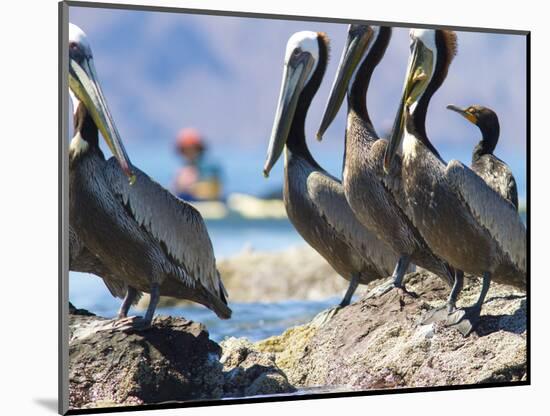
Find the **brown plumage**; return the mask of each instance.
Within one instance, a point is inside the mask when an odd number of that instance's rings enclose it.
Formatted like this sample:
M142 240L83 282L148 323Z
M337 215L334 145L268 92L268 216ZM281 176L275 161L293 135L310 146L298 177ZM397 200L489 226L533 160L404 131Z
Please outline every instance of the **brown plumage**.
M160 296L165 295L195 301L211 309L222 319L230 318L232 312L227 305L225 290L216 266L212 244L202 217L193 207L173 195L130 163L115 126L95 74L91 50L83 32L74 25L70 25L69 80L75 113L74 118L75 133L69 147L69 219L71 235L71 264L78 270L99 274L117 297L127 290L118 316L123 319L141 291L151 293L151 299L144 318L130 318L117 323L116 327L123 329L142 329L150 325ZM115 156L107 161L99 147L98 128Z

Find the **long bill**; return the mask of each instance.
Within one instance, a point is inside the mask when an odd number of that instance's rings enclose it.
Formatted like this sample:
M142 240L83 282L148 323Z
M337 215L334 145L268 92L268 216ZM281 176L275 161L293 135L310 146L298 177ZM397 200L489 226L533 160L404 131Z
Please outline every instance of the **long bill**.
M313 59L310 54L304 53L295 58L294 55L285 66L281 88L273 127L263 171L264 176L268 177L272 168L279 158L285 146L295 114L299 98L304 86L313 66Z
M433 55L432 51L424 46L420 41L416 40L414 46L409 62L402 95L392 129L388 145L385 152L384 163L384 171L388 173L396 153L402 141L405 127L406 113L409 109L412 109L412 105L418 101L425 90L431 78L433 70Z
M69 86L78 98L86 107L108 146L120 165L122 169L129 178L130 184L134 183L136 178L132 170L130 161L119 135L98 80L93 63L92 58L84 58L80 63L72 59L69 60Z
M364 54L372 37L373 31L369 26L360 26L354 25L349 29L346 44L341 57L337 71L325 109L321 123L316 136L320 142L324 134L336 116L343 102L349 84L353 74L361 61ZM352 27L356 30L352 31Z
M461 115L469 121L474 124L478 123L477 122L477 119L475 115L471 113L466 109L463 109L455 105L451 104L448 104L446 108L457 113Z

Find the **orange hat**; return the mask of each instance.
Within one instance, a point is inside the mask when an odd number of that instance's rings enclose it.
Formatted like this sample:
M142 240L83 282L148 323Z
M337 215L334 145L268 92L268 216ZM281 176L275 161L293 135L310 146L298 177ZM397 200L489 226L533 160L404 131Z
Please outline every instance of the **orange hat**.
M177 145L176 143L177 148L181 150L193 147L201 148L205 147L203 142L202 137L198 130L194 128L184 128L179 131L177 138Z

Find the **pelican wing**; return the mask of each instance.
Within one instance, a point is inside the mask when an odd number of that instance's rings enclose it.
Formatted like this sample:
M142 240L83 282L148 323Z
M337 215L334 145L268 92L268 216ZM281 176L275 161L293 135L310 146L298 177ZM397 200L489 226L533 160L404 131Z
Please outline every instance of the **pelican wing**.
M385 243L380 240L357 220L346 199L342 184L336 179L325 173L315 171L308 175L307 184L308 193L310 198L331 228L349 245L353 248L368 262L376 266L382 275L390 275L396 263L398 257Z
M94 274L101 278L113 297L124 298L127 292L127 284L122 280L114 278L110 271L104 265L99 258L89 251L80 239L75 231L69 226L69 268L71 271ZM138 302L142 294L140 292L136 298L134 304Z
M445 171L445 175L448 182L459 195L477 220L492 236L504 253L508 255L513 263L522 271L526 271L526 229L514 206L486 184L484 180L467 167L458 161L452 160L448 164Z
M113 191L122 201L138 224L143 227L158 241L170 258L174 260L178 269L185 270L185 275L178 275L177 271L171 270L188 284L194 286L199 283L210 292L221 298L226 293L217 270L212 244L204 220L198 211L187 203L176 197L146 174L134 166L132 168L136 176L136 182L130 186L127 177L120 168L116 159L111 158L107 161L105 174Z

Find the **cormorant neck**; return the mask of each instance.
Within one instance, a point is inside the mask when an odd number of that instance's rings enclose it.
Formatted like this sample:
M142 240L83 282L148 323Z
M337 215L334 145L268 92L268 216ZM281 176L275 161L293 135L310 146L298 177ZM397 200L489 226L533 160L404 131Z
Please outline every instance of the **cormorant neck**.
M488 125L477 125L480 129L482 134L482 138L479 143L475 146L473 154L473 161L475 161L485 154L493 154L494 151L498 142L499 134L499 123L492 123Z
M305 122L308 110L314 96L318 90L326 69L328 58L328 49L324 39L318 37L319 49L319 57L317 66L313 74L300 95L287 140L286 145L289 151L294 154L303 158L317 168L321 168L312 156L306 143L305 132Z
M367 95L370 82L374 70L380 62L384 55L390 41L392 32L390 27L379 27L377 35L356 72L348 90L347 96L349 109L354 111L360 118L364 120L367 126L374 132L374 129L368 112L367 103Z

